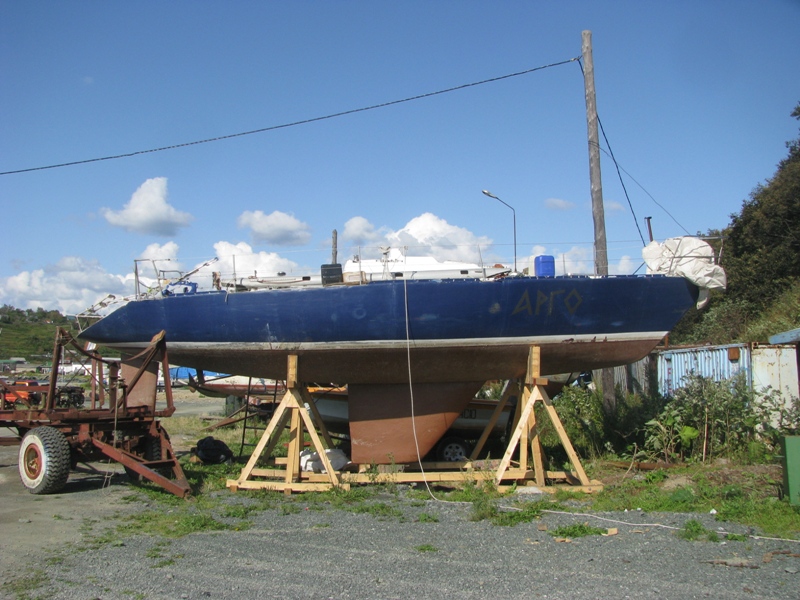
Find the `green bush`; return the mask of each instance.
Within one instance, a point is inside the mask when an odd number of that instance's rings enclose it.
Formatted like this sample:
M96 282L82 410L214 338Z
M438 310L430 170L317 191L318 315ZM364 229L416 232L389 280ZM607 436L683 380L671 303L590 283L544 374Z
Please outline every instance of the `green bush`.
M652 458L669 462L688 459L703 460L714 457L738 458L747 462L769 462L775 454L780 438L784 435L796 433L800 427L800 404L795 397L786 406L782 396L769 388L758 394L749 389L743 373L729 380L719 382L693 374L686 379L685 386L678 390L657 416L646 423L645 449Z

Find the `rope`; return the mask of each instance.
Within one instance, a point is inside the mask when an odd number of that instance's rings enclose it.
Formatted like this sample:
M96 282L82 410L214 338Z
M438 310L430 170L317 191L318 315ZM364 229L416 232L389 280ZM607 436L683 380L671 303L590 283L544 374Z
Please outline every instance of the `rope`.
M447 502L436 497L432 491L426 476L419 447L415 419L414 399L412 378L411 359L410 326L408 300L407 279L403 277L405 318L406 338L407 360L410 401L412 429L416 450L418 463L423 481L430 496L433 500L441 502Z

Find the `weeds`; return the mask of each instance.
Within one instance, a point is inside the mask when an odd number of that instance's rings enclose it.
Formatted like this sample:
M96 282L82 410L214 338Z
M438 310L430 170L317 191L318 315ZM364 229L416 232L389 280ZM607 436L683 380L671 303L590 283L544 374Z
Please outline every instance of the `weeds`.
M751 390L743 373L731 379L719 382L697 375L690 375L657 416L646 423L645 446L652 454L668 462L676 460L692 459L705 461L714 456L734 457L751 461L769 461L776 455L780 436L800 430L800 405L796 397L787 405L779 392L768 389L758 393Z
M540 518L542 509L542 502L527 502L520 504L512 510L499 511L491 520L494 525L503 526L514 526L520 523L526 523Z
M358 505L351 508L352 512L360 514L370 514L375 517L381 519L394 518L403 519L403 511L382 502L378 502L376 503L369 503Z
M434 523L439 522L439 518L435 515L433 515L426 513L420 513L417 518L418 522L425 523Z
M699 465L670 469L669 476L664 479L660 476L645 477L641 480L628 479L619 485L608 486L601 492L588 498L592 509L599 511L615 511L640 509L650 512L684 512L707 513L714 509L717 520L734 522L759 528L769 535L792 537L800 533L800 510L777 498L775 492L779 482L774 481L767 471L759 470L748 472L741 467L729 470ZM671 490L663 485L673 478L685 479L685 484ZM729 480L737 472L735 483Z
M576 524L572 525L559 527L552 531L548 532L552 537L566 538L570 539L584 537L592 535L602 535L607 533L607 530L590 526L587 524Z
M706 529L698 520L690 519L685 523L683 528L675 534L682 539L689 541L701 541L720 542L719 538L716 532Z
M35 569L28 574L21 577L4 582L0 588L4 592L19 598L30 598L30 593L40 588L49 582L49 578L43 570L39 569Z

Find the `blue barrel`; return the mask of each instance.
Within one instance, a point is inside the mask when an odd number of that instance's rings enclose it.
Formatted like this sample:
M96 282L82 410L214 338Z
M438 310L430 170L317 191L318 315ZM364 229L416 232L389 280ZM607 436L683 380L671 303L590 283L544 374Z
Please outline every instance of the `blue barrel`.
M534 257L534 263L535 275L541 277L555 277L555 261L554 256L546 255L542 255Z

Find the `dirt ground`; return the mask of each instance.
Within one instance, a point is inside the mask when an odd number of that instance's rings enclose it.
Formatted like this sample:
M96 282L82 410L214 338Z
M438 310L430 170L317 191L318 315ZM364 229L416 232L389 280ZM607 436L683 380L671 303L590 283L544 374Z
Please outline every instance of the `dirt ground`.
M0 580L5 580L22 567L30 567L45 558L45 550L70 542L79 542L84 535L80 530L89 522L102 522L134 509L123 499L131 493L122 465L112 461L81 464L71 472L67 484L60 493L52 495L31 495L20 481L17 464L18 446L0 446L0 560ZM176 416L207 415L219 414L224 407L224 399L205 398L182 391L175 396ZM187 452L194 440L185 440L180 436L173 436L173 445L178 453ZM0 427L0 437L16 436L16 431ZM169 432L169 419L164 424Z

